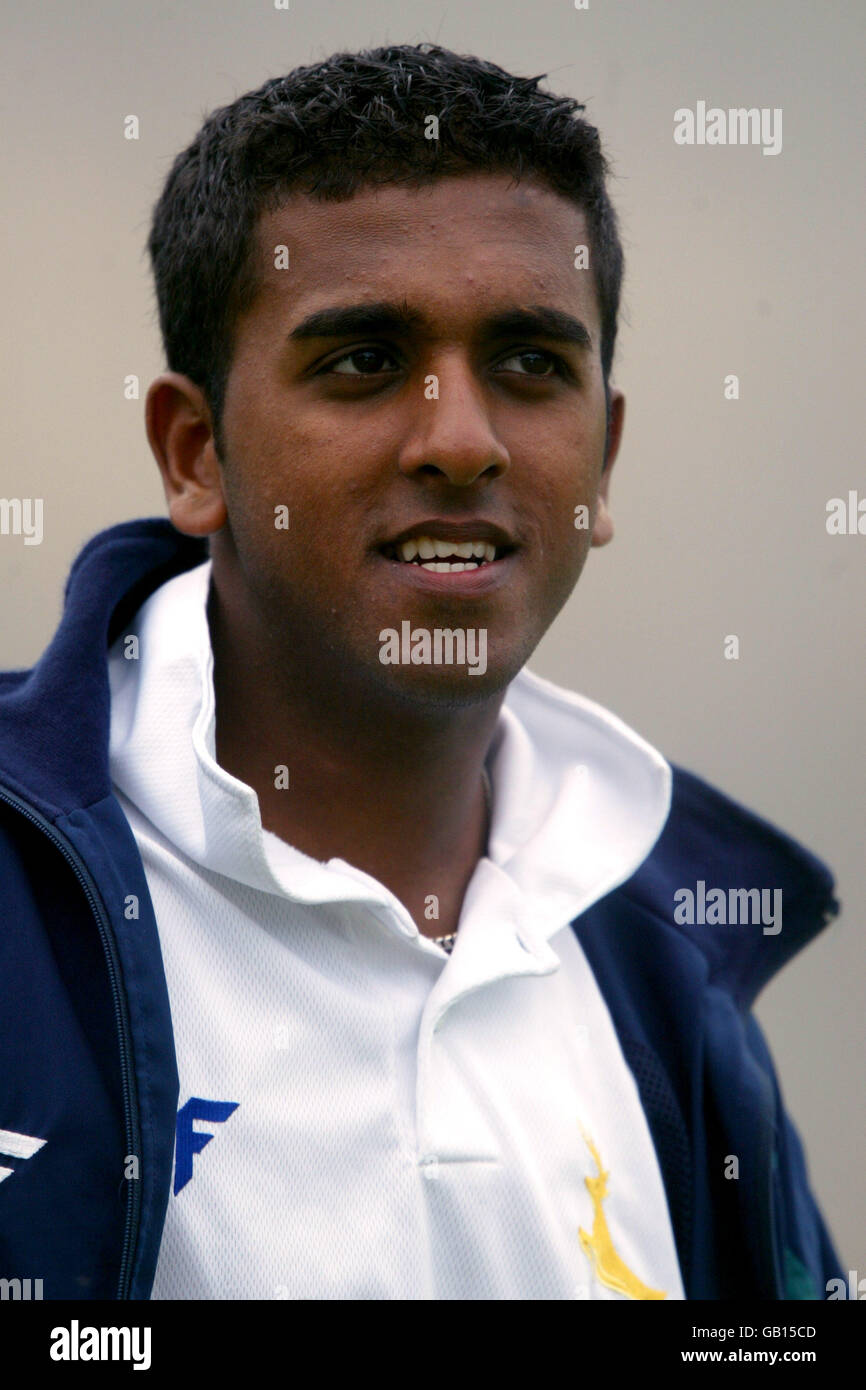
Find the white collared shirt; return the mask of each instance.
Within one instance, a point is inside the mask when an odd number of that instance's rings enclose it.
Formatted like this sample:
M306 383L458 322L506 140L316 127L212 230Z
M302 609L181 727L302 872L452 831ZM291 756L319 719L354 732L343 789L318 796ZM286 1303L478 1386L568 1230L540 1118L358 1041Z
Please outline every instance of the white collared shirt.
M492 835L466 891L452 956L421 934L403 904L379 881L342 860L316 861L262 828L257 794L216 763L213 661L206 612L210 560L157 588L110 651L112 781L137 840L154 906L170 999L181 1089L174 1177L152 1296L161 1299L577 1299L634 1297L645 1287L679 1300L684 1294L664 1189L646 1118L601 992L569 922L632 874L653 848L670 811L671 770L661 755L602 707L522 671L509 688L487 761L493 792ZM125 659L130 632L139 635L139 659ZM603 1189L591 1144L608 1177Z

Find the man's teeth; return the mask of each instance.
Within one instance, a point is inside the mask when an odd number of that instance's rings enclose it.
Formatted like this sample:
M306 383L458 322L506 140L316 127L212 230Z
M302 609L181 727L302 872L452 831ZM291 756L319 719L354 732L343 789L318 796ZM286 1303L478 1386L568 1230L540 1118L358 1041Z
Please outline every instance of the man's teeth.
M418 563L422 567L434 572L447 573L475 569L495 560L496 550L494 545L484 540L457 542L418 536L399 544L398 551L402 561ZM448 562L448 557L461 557L456 561Z

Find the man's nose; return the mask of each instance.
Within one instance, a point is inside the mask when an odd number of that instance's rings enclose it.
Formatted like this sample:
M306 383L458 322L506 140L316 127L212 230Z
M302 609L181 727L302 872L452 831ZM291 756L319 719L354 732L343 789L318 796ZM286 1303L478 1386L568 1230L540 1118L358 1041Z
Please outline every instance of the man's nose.
M419 387L419 397L410 403L411 418L399 456L399 467L406 476L441 474L456 486L468 486L486 475L491 480L502 475L511 464L508 450L496 434L482 388L467 361L453 359L431 365Z

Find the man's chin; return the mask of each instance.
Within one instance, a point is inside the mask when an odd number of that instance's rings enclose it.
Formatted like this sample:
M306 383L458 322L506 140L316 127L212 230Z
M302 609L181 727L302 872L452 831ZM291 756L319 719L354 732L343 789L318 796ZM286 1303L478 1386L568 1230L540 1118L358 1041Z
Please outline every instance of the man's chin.
M465 648L448 650L447 646L431 647L429 652L419 642L414 648L405 642L401 645L394 643L382 653L388 659L381 662L375 679L379 691L396 699L403 705L456 710L489 701L503 694L525 663L509 643L508 651L491 650L477 637L466 641Z
M518 672L512 669L505 673L499 670L489 669L480 676L469 678L465 673L400 672L387 686L389 694L405 706L414 706L419 709L459 710L483 703L501 696Z

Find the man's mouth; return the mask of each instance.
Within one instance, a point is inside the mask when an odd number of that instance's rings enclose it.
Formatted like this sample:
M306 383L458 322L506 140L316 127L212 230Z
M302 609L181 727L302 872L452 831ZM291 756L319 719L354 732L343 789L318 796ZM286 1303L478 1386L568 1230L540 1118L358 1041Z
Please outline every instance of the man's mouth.
M491 541L482 538L457 541L418 535L397 543L391 542L382 547L382 554L394 562L413 565L435 573L457 573L484 568L507 554L514 547L494 545Z

